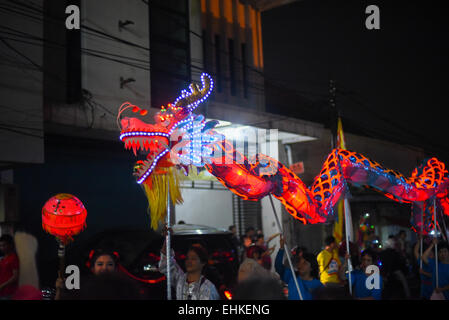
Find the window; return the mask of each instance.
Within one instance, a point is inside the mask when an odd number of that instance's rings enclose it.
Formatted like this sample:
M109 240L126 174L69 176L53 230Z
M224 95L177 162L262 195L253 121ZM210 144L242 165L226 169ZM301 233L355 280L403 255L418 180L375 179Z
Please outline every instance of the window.
M236 95L236 85L235 68L234 43L233 39L228 39L229 59L230 83L231 95L234 96Z
M151 69L150 73L151 81L151 98L152 106L156 108L167 103L167 99L176 97L180 90L189 86L191 81L190 58L189 12L187 1L163 0L153 0L148 2L149 11L150 51L150 57Z
M256 229L262 229L261 210L261 201L254 201L244 200L232 193L233 205L233 224L236 225L237 231L241 237L244 233L246 228L250 227L254 227Z
M219 35L215 35L215 57L216 77L217 92L222 92L222 85L221 76L222 78L221 71L221 61L220 47L221 49L220 42L220 37Z
M246 48L246 44L242 42L241 46L242 66L242 70L243 90L243 94L245 99L248 98L248 86L247 73Z
M203 67L206 71L210 70L210 62L208 52L209 52L208 47L208 41L207 34L205 29L203 29L202 32L202 37L203 55Z

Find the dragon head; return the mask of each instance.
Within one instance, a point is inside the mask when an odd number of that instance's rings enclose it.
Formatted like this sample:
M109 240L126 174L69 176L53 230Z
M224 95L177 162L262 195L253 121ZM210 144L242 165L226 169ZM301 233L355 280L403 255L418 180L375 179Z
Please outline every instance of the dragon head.
M148 123L136 117L125 117L121 119L123 112L130 109L144 117L148 112L128 102L121 105L118 112L117 123L120 129L120 140L125 144L125 148L133 151L135 156L144 156L134 164L134 175L138 183L144 186L149 202L151 212L153 229L157 228L157 221L165 215L168 185L172 201L178 203L182 201L178 185L178 169L183 168L187 173L189 164L199 167L207 163L212 151L211 145L222 139L212 128L219 122L215 121L206 122L203 116L193 114L194 109L209 96L213 87L213 79L204 72L201 76L202 87L192 83L189 91L183 90L173 104L170 103L166 106L162 106L160 111L154 117L154 123Z

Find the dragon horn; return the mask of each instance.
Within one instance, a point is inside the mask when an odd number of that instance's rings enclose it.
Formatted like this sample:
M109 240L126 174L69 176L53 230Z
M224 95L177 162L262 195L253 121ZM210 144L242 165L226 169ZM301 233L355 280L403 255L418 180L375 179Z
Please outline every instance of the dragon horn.
M186 108L190 111L192 111L209 96L213 88L213 80L208 74L204 73L201 76L202 88L200 89L198 85L193 83L189 86L190 93L184 90L179 98L175 101L174 105L177 107L181 107Z

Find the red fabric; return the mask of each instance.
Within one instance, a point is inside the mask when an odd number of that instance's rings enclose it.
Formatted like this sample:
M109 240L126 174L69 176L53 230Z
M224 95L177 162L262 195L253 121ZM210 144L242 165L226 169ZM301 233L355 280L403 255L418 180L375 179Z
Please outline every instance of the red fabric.
M13 275L13 269L19 271L19 261L18 257L16 253L13 253L0 260L0 284L1 284L9 280ZM17 289L18 285L18 281L10 284L0 290L0 297L12 295Z
M33 286L29 285L23 285L18 288L15 293L12 297L12 300L43 300L42 293L41 291Z

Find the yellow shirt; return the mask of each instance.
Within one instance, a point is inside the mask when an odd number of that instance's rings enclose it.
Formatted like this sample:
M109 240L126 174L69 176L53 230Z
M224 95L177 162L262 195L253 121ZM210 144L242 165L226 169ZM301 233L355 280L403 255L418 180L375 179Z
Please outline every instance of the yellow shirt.
M323 284L330 283L339 283L341 282L338 275L339 268L341 263L340 262L337 251L335 249L331 254L328 250L324 250L319 253L317 257L317 261L319 266L320 276L320 280Z

